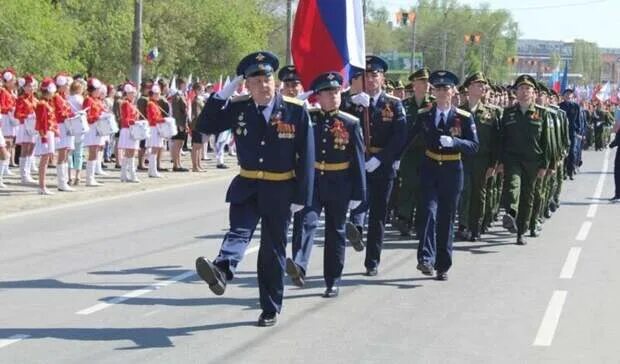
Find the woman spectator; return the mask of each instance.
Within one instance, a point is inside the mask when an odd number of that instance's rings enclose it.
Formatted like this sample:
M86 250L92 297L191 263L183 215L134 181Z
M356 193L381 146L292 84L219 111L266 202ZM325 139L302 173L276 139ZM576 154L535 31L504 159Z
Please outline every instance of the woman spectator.
M83 141L84 135L77 135L74 140L74 149L69 153L68 163L69 185L71 182L71 170L75 170L75 176L73 180L73 185L78 185L80 181L80 177L83 161ZM84 100L83 92L85 88L82 80L76 80L71 83L69 91L70 94L67 100L71 108L72 113L76 113L81 110Z
M196 81L192 88L196 94L193 100L191 109L193 118L191 126L191 145L192 149L191 153L192 161L192 172L205 172L201 165L201 162L203 154L204 144L208 137L196 130L196 124L199 116L205 104L205 90L203 85Z

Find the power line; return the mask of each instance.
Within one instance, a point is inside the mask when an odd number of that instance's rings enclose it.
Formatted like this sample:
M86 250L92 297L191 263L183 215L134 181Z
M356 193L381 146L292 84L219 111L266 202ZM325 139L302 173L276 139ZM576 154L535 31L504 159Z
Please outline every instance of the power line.
M596 4L605 3L610 0L592 0L590 1L586 1L563 4L547 5L541 5L522 7L500 8L494 8L470 7L465 4L458 4L461 6L476 11L497 10L520 11L538 10L549 9L556 9L572 7L584 6ZM406 8L405 1L393 0L381 0L381 5L387 4L393 7L397 7ZM430 9L437 10L443 10L446 8L439 6L416 6L416 8ZM378 8L385 7L383 6L377 7Z

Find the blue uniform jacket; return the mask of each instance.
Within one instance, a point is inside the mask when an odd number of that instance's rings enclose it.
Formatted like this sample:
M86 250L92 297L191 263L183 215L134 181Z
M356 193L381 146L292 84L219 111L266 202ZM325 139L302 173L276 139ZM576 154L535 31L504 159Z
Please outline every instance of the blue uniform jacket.
M366 176L364 166L364 147L361 127L358 119L352 115L341 111L337 111L326 113L319 109L311 109L310 114L315 141L316 164L323 162L329 164L349 162L349 168L341 171L315 171L315 189L319 189L321 201L330 201L343 199L350 200L363 201L366 195Z
M405 112L401 100L395 97L388 95L382 91L379 96L376 105L369 107L370 140L369 157L376 157L382 164L370 175L374 177L380 177L395 178L396 172L392 166L394 161L399 159L401 151L404 148L407 137L407 129ZM362 121L364 112L362 107L350 103L349 98L343 101L344 105L341 109L354 115Z
M413 135L423 131L427 149L434 153L441 154L458 153L473 154L477 153L479 146L479 142L473 117L469 112L453 107L449 110L445 123L445 129L440 129L435 126L435 117L437 110L436 103L433 106L418 110L418 119L412 132ZM452 136L454 141L454 146L450 148L442 147L439 140L441 135Z
M584 127L583 116L580 110L580 106L576 103L571 101L564 101L559 104L560 109L565 111L569 124L569 136L571 141L574 140L575 135L583 135L585 129Z
M209 98L197 122L197 131L207 134L216 134L231 128L235 136L238 157L241 168L253 171L257 170L278 173L294 171L296 176L292 181L278 182L251 179L237 176L232 181L225 200L232 203L243 203L258 192L259 202L265 209L279 201L279 206L292 203L308 206L312 201L312 182L314 178L314 139L308 112L301 101L276 94L272 114L267 124L249 95L234 98L228 101L213 96Z

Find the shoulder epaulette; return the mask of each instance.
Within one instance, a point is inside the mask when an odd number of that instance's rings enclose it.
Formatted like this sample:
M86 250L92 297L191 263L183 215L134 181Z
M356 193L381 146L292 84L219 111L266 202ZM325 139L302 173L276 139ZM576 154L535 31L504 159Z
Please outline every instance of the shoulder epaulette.
M353 123L359 123L359 119L355 116L348 113L340 110L338 115L345 119L346 119L352 122Z
M231 103L235 103L245 101L247 101L251 99L251 95L249 94L244 94L246 95L242 95L234 97L231 99Z
M431 104L426 107L419 109L418 110L418 114L420 114L428 112L432 110L432 104Z
M286 96L283 95L283 101L290 103L292 103L299 106L304 106L304 102L303 101L296 98L294 98Z
M320 111L320 108L315 106L309 106L311 107L307 107L309 108L307 109L309 113L315 113Z
M471 117L472 115L471 113L462 109L458 108L456 108L457 115L458 114L459 114L466 117Z

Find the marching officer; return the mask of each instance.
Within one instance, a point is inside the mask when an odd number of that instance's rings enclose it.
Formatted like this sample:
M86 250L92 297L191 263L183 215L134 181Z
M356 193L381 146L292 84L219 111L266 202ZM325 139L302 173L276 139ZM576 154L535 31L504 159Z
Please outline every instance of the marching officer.
M400 158L399 175L400 192L396 212L395 224L397 228L403 236L409 236L413 226L413 219L415 210L420 198L419 191L419 167L424 157L425 146L424 143L424 138L421 134L413 137L412 132L417 122L418 110L426 108L432 104L433 100L429 93L429 84L428 80L430 75L428 68L423 68L416 71L410 75L409 80L412 85L413 95L403 102L407 117L407 131L408 137L404 149Z
M528 75L521 75L515 81L514 87L517 91L517 103L513 106L506 108L501 123L501 148L499 169L504 171L506 197L505 195L506 213L503 217L503 226L513 233L517 234L517 245L525 245L526 241L523 236L528 230L532 214L536 181L544 177L550 161L548 125L547 121L548 113L546 109L535 104L535 96L536 80Z
M426 275L433 275L437 271L436 280L448 280L447 273L452 264L453 227L459 199L463 186L463 175L462 154L475 154L478 150L478 139L473 116L468 112L455 107L451 103L458 81L457 76L447 71L435 71L429 76L429 81L435 88L436 102L418 111L417 122L412 134L422 133L425 140L425 157L420 166L421 200L419 222L417 227L419 240L417 269Z
M350 99L352 104L356 105L352 113L361 118L360 106L369 109L369 123L370 129L367 138L371 141L366 150L367 158L365 168L367 173L368 195L367 199L368 203L364 203L352 212L352 222L356 228L350 229L347 225L347 236L354 236L349 232L357 230L361 234L364 223L366 210L368 213L368 229L366 243L366 256L365 260L366 276L377 276L384 236L388 204L396 173L394 164L400 155L406 139L406 119L404 109L400 100L385 93L382 89L385 79L384 75L388 68L386 61L379 57L370 55L366 57L366 91L353 95Z
M338 284L341 278L345 256L345 224L347 211L360 205L366 194L366 176L364 168L364 147L361 127L358 118L339 110L342 76L336 72L330 72L321 75L313 81L311 88L317 95L320 108L312 109L310 115L315 142L315 174L313 198L312 204L297 214L295 221L295 230L299 231L293 242L293 259L288 257L286 271L296 285L303 286L312 247L321 212L325 208L324 277L326 288L324 297L335 297L339 294Z
M312 182L314 178L314 139L307 110L299 100L283 96L275 92L274 72L278 69L279 62L276 56L269 52L261 51L249 55L242 59L237 68L238 77L216 94L211 96L201 114L197 126L198 131L207 134L216 134L231 128L235 134L239 163L241 168L240 173L231 183L226 198L229 203L230 230L225 236L218 256L212 261L200 256L196 261L197 274L209 284L209 288L217 295L224 294L227 282L233 279L238 264L243 258L257 225L261 220L261 237L257 267L259 292L262 311L258 321L258 326L273 326L282 307L286 253L287 231L291 215L312 203ZM229 99L242 79L247 79L248 94Z
M463 215L467 217L464 222L469 232L469 237L472 242L479 238L482 227L487 196L487 181L494 175L497 162L499 131L498 126L499 122L498 115L494 110L483 103L482 97L488 84L483 72L476 72L467 78L463 85L467 90L467 101L460 107L473 115L476 126L479 144L479 150L475 155L465 156L463 163L469 168L469 175L464 175L470 179L465 182L466 189L461 197L465 211Z

